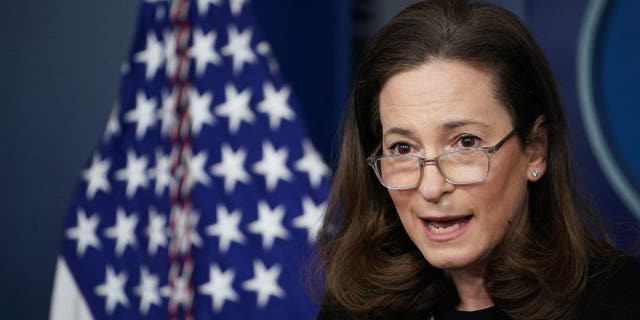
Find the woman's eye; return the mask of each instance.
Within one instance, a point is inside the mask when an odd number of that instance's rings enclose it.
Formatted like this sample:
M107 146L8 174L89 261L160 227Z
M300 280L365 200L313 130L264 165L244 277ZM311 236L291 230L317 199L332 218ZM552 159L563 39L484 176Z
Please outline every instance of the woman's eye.
M409 144L405 143L396 143L392 145L389 148L393 154L409 154L411 151L411 147Z
M472 135L465 135L461 137L460 136L459 142L460 146L464 148L468 148L477 147L480 139Z

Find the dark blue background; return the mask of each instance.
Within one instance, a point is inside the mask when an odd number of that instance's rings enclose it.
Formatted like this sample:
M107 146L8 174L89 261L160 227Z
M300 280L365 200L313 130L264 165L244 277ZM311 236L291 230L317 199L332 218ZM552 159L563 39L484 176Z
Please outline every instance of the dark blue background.
M80 173L100 137L119 87L120 65L129 52L137 4L131 0L91 1L68 1L23 0L0 2L0 68L2 75L0 82L0 144L2 152L0 159L0 241L4 258L0 267L2 318L42 319L47 317L56 256L63 236L62 225L70 197ZM353 23L348 0L307 1L287 0L255 0L253 6L279 60L283 74L291 83L316 146L329 160L337 126L348 94L353 43L381 24L408 1L356 1L361 6L366 2L370 13L365 22ZM576 88L576 46L586 2L581 0L551 1L502 0L496 2L519 14L527 23L547 54L559 84L569 120L577 166L577 176L585 185L584 192L592 194L616 240L624 247L630 247L638 232L636 220L609 185L592 153L581 121ZM614 13L606 21L628 21L607 26L608 41L614 43L603 63L619 62L606 70L627 70L625 78L611 72L601 79L616 99L607 106L628 103L618 113L628 115L632 108L637 116L639 87L635 78L639 69L637 54L624 60L618 56L639 51L639 26L615 15L638 16L638 7L626 7L634 1L614 1L613 5L625 7L622 11L608 10ZM632 127L616 127L615 137L621 151L618 156L632 169L639 159L629 159L627 153L638 155L640 136ZM628 52L628 43L635 43L634 51ZM618 93L634 93L629 98Z

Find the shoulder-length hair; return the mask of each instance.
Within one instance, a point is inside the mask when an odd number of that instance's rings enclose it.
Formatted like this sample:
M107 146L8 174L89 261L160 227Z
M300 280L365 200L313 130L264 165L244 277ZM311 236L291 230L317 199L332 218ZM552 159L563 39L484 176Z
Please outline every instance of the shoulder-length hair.
M372 154L381 142L381 128L378 99L382 87L390 77L437 59L459 61L488 72L492 77L495 97L507 108L522 144L526 146L532 137L532 129L537 119L542 118L548 144L547 171L541 179L528 185L528 229L521 232L512 227L491 255L485 273L485 284L494 304L512 317L518 319L569 319L579 312L585 295L590 263L595 257L615 257L614 248L590 234L582 214L586 211L574 188L570 173L570 158L566 123L556 85L544 55L521 21L510 12L488 4L469 3L462 0L436 0L412 5L398 14L369 41L357 68L343 129L341 153L323 227L318 242L326 279L325 304L339 307L355 318L377 318L387 315L429 311L437 307L451 307L459 302L455 288L444 272L430 266L406 234L387 192L367 166L365 159Z

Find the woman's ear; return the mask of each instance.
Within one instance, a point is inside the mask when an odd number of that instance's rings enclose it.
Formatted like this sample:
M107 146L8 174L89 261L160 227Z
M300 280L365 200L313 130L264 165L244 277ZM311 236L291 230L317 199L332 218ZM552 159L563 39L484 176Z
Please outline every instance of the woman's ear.
M527 174L528 180L534 182L540 179L546 171L547 166L548 144L547 128L545 122L545 117L541 115L537 118L527 139L526 148L526 154L528 161Z

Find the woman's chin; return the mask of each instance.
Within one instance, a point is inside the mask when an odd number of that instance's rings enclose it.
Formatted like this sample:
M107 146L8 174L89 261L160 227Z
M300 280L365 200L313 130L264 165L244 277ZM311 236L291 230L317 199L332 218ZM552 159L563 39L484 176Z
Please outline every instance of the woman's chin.
M468 255L460 254L460 252L455 253L435 252L431 252L428 254L423 254L423 255L430 265L438 269L447 270L452 270L465 269L469 267L477 264L477 259Z

